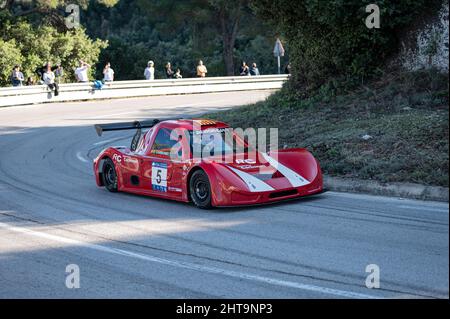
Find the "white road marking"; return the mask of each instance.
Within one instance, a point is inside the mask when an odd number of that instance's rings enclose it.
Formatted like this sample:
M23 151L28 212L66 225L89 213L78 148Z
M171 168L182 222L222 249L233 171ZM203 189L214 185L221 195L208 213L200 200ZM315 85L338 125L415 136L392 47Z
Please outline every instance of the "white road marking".
M365 299L380 299L378 297L371 295L342 290L295 282L277 279L256 275L213 267L180 261L171 260L154 256L137 253L121 249L104 246L102 245L89 243L65 237L50 234L21 227L17 227L4 223L0 223L0 228L19 233L25 234L75 246L83 246L95 250L104 252L138 259L157 263L179 268L208 273L215 274L246 280L265 283L273 285L309 291L346 298Z
M82 151L80 151L76 153L77 158L81 161L87 163L89 162L89 160L83 157L82 153L80 152Z

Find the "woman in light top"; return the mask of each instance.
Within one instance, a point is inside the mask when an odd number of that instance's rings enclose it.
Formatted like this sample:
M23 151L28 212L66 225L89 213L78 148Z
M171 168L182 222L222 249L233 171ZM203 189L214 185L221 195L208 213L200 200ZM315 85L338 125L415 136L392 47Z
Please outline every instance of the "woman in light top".
M47 64L46 69L42 76L43 82L47 85L50 90L54 90L54 95L57 96L59 95L59 88L57 83L55 83L55 75L51 68L51 64Z

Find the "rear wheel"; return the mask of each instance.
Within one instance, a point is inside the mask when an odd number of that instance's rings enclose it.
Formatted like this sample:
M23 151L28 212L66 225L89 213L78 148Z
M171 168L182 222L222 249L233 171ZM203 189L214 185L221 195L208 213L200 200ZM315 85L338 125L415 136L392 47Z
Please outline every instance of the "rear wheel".
M202 170L196 170L192 175L189 182L190 196L193 203L198 207L202 209L208 209L212 207L211 202L211 189L209 180L207 174Z
M103 183L106 189L111 192L117 192L118 190L118 180L116 170L113 162L110 158L106 158L104 161L103 165L102 176Z

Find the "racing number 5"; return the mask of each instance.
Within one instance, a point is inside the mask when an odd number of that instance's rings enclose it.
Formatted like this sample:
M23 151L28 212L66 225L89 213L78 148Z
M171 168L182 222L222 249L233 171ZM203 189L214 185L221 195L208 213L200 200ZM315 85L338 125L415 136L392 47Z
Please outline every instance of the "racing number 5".
M154 190L162 192L167 192L167 163L159 162L153 162L152 164L151 181L153 189Z
M160 184L162 179L161 175L161 171L162 170L158 169L156 175L156 180L157 184Z

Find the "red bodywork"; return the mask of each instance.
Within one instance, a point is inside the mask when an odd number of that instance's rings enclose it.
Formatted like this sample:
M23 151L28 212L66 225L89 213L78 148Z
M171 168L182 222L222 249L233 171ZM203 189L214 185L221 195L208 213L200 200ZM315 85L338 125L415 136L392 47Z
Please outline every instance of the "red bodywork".
M225 163L212 157L201 161L182 155L178 160L171 160L170 156L163 154L156 154L152 148L159 130L165 129L170 131L175 129L188 130L193 130L193 120L172 120L160 122L143 135L135 152L126 147L110 147L102 151L94 161L94 171L98 187L103 185L101 176L103 160L108 157L113 160L118 177L118 191L128 192L186 202L190 202L189 189L189 178L195 170L202 169L207 175L211 185L213 206L228 206L261 204L321 193L323 189L322 175L319 163L306 149L299 148L291 149L285 149L265 154L255 151L257 155L255 161L243 161L238 159L234 155L231 162ZM156 167L163 167L166 172L165 187L158 187L153 171ZM204 130L214 128L220 129L229 127L224 122L210 121L215 124L200 127ZM261 168L272 169L271 173L261 173ZM275 157L277 166L272 162Z

